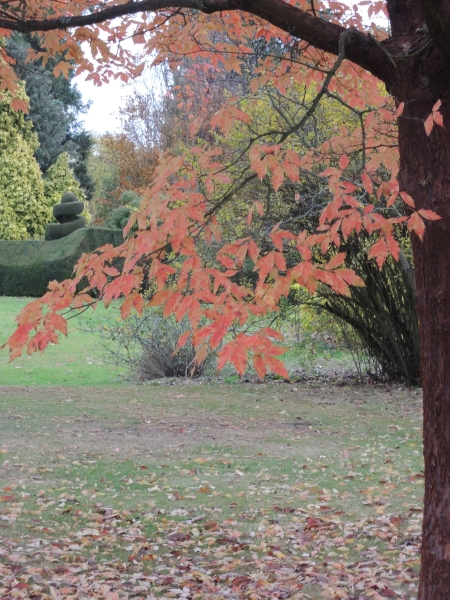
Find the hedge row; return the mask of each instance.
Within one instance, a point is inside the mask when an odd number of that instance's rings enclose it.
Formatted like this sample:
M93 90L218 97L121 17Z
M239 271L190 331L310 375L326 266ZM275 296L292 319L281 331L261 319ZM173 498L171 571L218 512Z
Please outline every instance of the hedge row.
M88 253L106 244L120 245L123 240L123 235L121 230L102 228L85 228L78 230L63 238L52 241L18 240L0 240L0 295L9 296L24 296L39 297L45 293L49 282L54 280L61 281L70 277L76 262L83 253Z

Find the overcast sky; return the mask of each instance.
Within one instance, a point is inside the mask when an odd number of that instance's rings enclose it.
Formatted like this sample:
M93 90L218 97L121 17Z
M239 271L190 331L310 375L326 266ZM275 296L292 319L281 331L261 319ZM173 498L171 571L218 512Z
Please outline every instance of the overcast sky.
M118 126L118 120L116 115L122 100L131 90L132 86L125 86L117 80L104 84L100 87L94 86L92 82L86 81L83 75L76 78L76 82L83 96L84 102L92 101L91 107L87 113L82 116L86 129L95 133L101 134L115 131Z

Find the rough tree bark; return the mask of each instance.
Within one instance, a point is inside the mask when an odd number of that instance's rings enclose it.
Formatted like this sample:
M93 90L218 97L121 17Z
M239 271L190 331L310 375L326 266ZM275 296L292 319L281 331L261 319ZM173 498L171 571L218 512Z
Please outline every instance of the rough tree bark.
M421 87L417 79L409 77L400 98L411 103L408 111L399 122L399 138L401 162L400 175L400 184L415 200L416 208L428 208L438 213L443 219L428 223L422 243L415 234L412 238L415 266L416 288L416 299L420 328L423 388L425 485L422 560L419 600L448 600L450 596L450 362L450 175L450 137L448 131L437 127L428 139L422 123L413 119L426 117L437 98L429 89ZM447 108L444 113L444 121L450 123L450 113ZM440 72L445 81L450 81L450 73Z
M345 40L345 56L382 80L398 103L405 102L404 114L399 118L400 186L413 197L417 208L431 209L443 218L438 221L427 221L423 243L413 234L416 283L416 299L420 323L424 405L425 499L422 558L419 600L448 600L450 596L450 172L450 0L387 0L391 29L391 38L380 44L362 32L348 31ZM116 17L144 11L185 8L211 13L232 10L243 10L265 19L280 28L320 49L336 54L345 29L297 8L283 0L144 0L117 4L82 15L40 19L23 17L22 9L9 9L13 4L6 3L0 12L0 28L26 32L64 29L97 23ZM444 128L435 127L429 138L425 133L424 122L438 99L442 101L441 113L444 118Z
M431 140L424 140L422 132L412 124L402 127L401 142L403 147L401 177L404 189L415 198L417 208L433 208L443 219L432 223L427 228L423 242L413 236L416 284L416 300L420 326L423 392L425 484L422 561L419 600L448 600L450 596L450 363L450 214L449 206L450 186L448 170L450 154L450 140L447 132L434 132Z
M434 42L424 46L430 39L428 31L434 27L419 3L397 1L389 3L393 39L397 48L396 54L411 54L421 47L425 48L412 58L395 59L397 67L390 90L398 102L405 102L405 111L399 119L400 186L414 198L416 207L433 210L441 216L441 220L428 222L422 243L414 233L412 239L415 265L416 299L420 328L423 385L425 488L421 575L418 600L448 600L450 596L450 274L450 137L449 133L450 115L449 99L450 89L450 61ZM439 98L446 128L436 127L428 138L422 124Z

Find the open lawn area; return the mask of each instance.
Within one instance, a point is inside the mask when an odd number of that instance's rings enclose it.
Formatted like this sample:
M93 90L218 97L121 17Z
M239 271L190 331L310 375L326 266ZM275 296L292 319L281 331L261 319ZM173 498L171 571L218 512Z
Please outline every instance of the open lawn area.
M421 391L394 386L349 383L349 379L314 378L297 383L229 383L235 376L216 383L184 381L138 385L124 383L116 369L105 364L96 331L86 331L86 325L104 326L105 310L74 320L71 335L42 355L26 356L8 365L5 352L0 357L0 598L104 600L170 598L191 599L376 599L387 598L416 599L423 490L421 425ZM2 340L13 330L13 318L26 300L0 298L0 325ZM335 355L335 365L346 367L349 357ZM320 357L320 365L325 365L327 350ZM295 352L289 358L295 369Z
M111 384L120 380L120 373L110 365L105 363L103 354L99 345L99 335L86 330L90 328L101 327L110 319L114 319L117 315L112 307L107 311L100 305L95 312L90 310L81 315L69 320L69 337L60 336L60 344L48 346L44 354L37 354L30 356L26 354L9 364L6 351L0 352L0 385L66 385L70 386L101 385ZM0 346L15 329L15 318L23 307L33 299L30 298L0 297Z
M420 392L379 386L344 386L271 384L84 387L4 387L0 389L1 486L0 508L0 598L155 598L414 598L416 593L422 493Z
M60 343L56 345L50 344L44 354L37 353L31 356L25 354L13 362L9 364L6 352L0 352L0 385L37 385L90 386L119 384L130 375L126 366L119 368L108 362L104 346L115 347L115 342L102 336L100 332L104 328L114 326L119 320L119 308L113 304L106 310L101 303L94 311L90 309L80 315L76 315L69 320L69 337L60 336ZM333 377L356 372L349 352L308 335L299 343L289 345L284 358L287 368L293 374L294 380L297 376L316 377L322 375ZM32 298L20 298L0 297L0 345L15 331L15 317ZM233 368L226 367L221 377L233 383L239 379Z

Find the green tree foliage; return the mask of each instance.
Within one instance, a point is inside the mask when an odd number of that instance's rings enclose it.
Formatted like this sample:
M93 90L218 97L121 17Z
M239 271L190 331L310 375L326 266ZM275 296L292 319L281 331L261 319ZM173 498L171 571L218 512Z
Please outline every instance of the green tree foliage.
M74 177L73 171L69 165L69 157L67 153L62 153L55 162L48 170L44 179L44 190L45 196L52 206L60 201L62 194L66 192L73 192L80 200L84 200L84 195L79 184Z
M36 158L43 173L54 163L62 152L68 152L72 160L75 174L86 196L90 199L93 187L93 183L87 172L86 163L93 144L92 134L84 130L79 118L86 108L83 103L81 93L73 82L74 72L70 72L67 80L62 74L55 78L52 71L55 65L55 60L49 60L44 67L39 61L26 61L29 48L39 50L37 38L16 34L7 41L7 51L15 61L15 72L25 84L25 89L29 99L29 113L26 118L31 121L40 143L36 151Z
M32 132L32 124L26 120L22 112L12 110L9 99L5 98L0 104L0 239L23 239L39 237L43 235L46 222L52 219L51 209L52 203L44 196L44 187L39 166L34 155L38 145L37 135Z
M88 161L88 172L90 177L93 182L93 211L96 224L105 223L105 219L111 214L112 210L119 207L120 203L118 198L119 178L118 170L113 161L106 144L105 135L95 139L92 153Z
M74 175L80 184L80 186L84 193L87 200L91 200L93 196L94 184L88 170L88 162L91 155L94 142L92 134L78 126L71 134L72 141L76 146L76 151L73 166Z
M105 225L112 228L123 229L127 224L132 212L133 212L140 206L141 199L134 191L125 191L120 198L121 205L114 209L105 221Z

